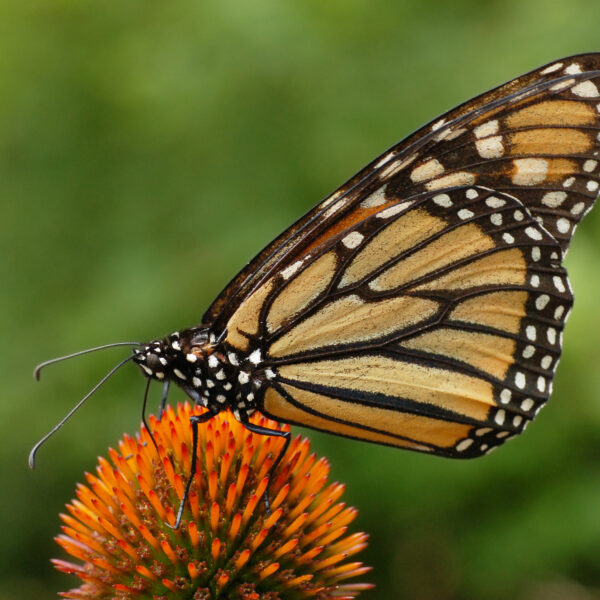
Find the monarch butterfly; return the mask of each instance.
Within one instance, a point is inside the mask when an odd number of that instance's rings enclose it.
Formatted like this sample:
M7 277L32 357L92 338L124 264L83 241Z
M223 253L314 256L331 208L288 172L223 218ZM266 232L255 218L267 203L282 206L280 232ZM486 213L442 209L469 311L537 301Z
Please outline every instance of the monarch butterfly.
M481 456L521 432L548 399L561 349L562 330L572 305L572 293L562 261L575 228L597 197L600 180L600 53L569 57L534 70L453 109L382 154L268 245L230 282L206 312L200 325L136 347L131 358L151 381L172 382L178 384L192 400L208 410L193 419L194 461L198 425L226 408L251 431L267 435L290 435L260 427L248 419L256 411L279 421L302 425L344 436L454 458Z

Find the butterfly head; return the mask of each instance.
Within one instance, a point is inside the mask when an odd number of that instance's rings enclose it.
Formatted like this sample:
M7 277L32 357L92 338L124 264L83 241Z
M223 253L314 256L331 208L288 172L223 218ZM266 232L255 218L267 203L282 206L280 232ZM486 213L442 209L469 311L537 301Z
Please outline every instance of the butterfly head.
M174 333L164 338L155 340L133 350L133 361L138 364L146 376L161 381L171 379L184 382L189 378L190 382L199 361L203 362L203 354L208 341L208 336L205 329L197 328Z

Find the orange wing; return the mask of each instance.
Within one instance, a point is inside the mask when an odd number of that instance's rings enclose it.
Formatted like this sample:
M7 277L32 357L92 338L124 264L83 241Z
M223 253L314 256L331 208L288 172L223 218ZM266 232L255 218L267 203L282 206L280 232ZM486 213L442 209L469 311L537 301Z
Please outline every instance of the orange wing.
M262 376L271 384L256 404L260 411L280 421L296 423L342 435L454 457L478 456L520 432L549 396L552 378L560 353L561 332L572 301L559 245L513 197L480 187L461 187L422 194L380 209L345 233L305 254L302 260L276 274L247 299L228 322L226 344L240 355L260 348Z
M206 313L204 321L218 341L240 357L262 356L257 376L265 381L255 404L265 415L347 436L453 457L479 456L521 431L548 398L561 348L562 330L573 300L562 260L576 226L593 204L600 184L600 53L562 59L516 79L454 109L384 153L270 244L234 279Z
M273 241L230 282L204 315L203 323L211 325L217 334L223 331L227 321L248 296L277 270L291 265L305 253L367 217L379 208L420 192L461 185L482 185L514 195L559 243L565 250L578 222L589 209L598 194L600 175L598 160L600 125L600 53L568 57L539 68L475 98L442 115L377 158Z

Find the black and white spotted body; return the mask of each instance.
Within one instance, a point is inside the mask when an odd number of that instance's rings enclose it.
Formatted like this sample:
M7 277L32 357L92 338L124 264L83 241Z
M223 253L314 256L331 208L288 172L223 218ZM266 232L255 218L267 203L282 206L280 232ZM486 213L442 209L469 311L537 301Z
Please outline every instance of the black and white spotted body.
M217 343L206 327L195 327L174 333L164 338L151 341L140 349L133 349L134 359L147 377L164 382L168 380L176 384L196 403L208 409L213 415L228 408L238 420L245 423L250 415L255 411L257 400L262 395L265 381L272 376L272 371L263 365L260 349L243 356L238 355L223 344Z

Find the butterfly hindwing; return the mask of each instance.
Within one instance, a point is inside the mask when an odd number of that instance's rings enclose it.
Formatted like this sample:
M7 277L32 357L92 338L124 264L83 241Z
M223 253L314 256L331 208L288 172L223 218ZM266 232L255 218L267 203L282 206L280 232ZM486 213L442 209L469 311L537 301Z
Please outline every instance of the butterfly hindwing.
M329 241L276 275L250 297L228 324L228 340L234 348L242 340L260 340L265 367L272 380L258 409L275 419L302 424L347 436L451 456L477 456L522 430L549 396L552 378L560 353L561 331L572 302L559 244L535 220L515 198L481 187L464 187L425 193L378 210L349 231Z

